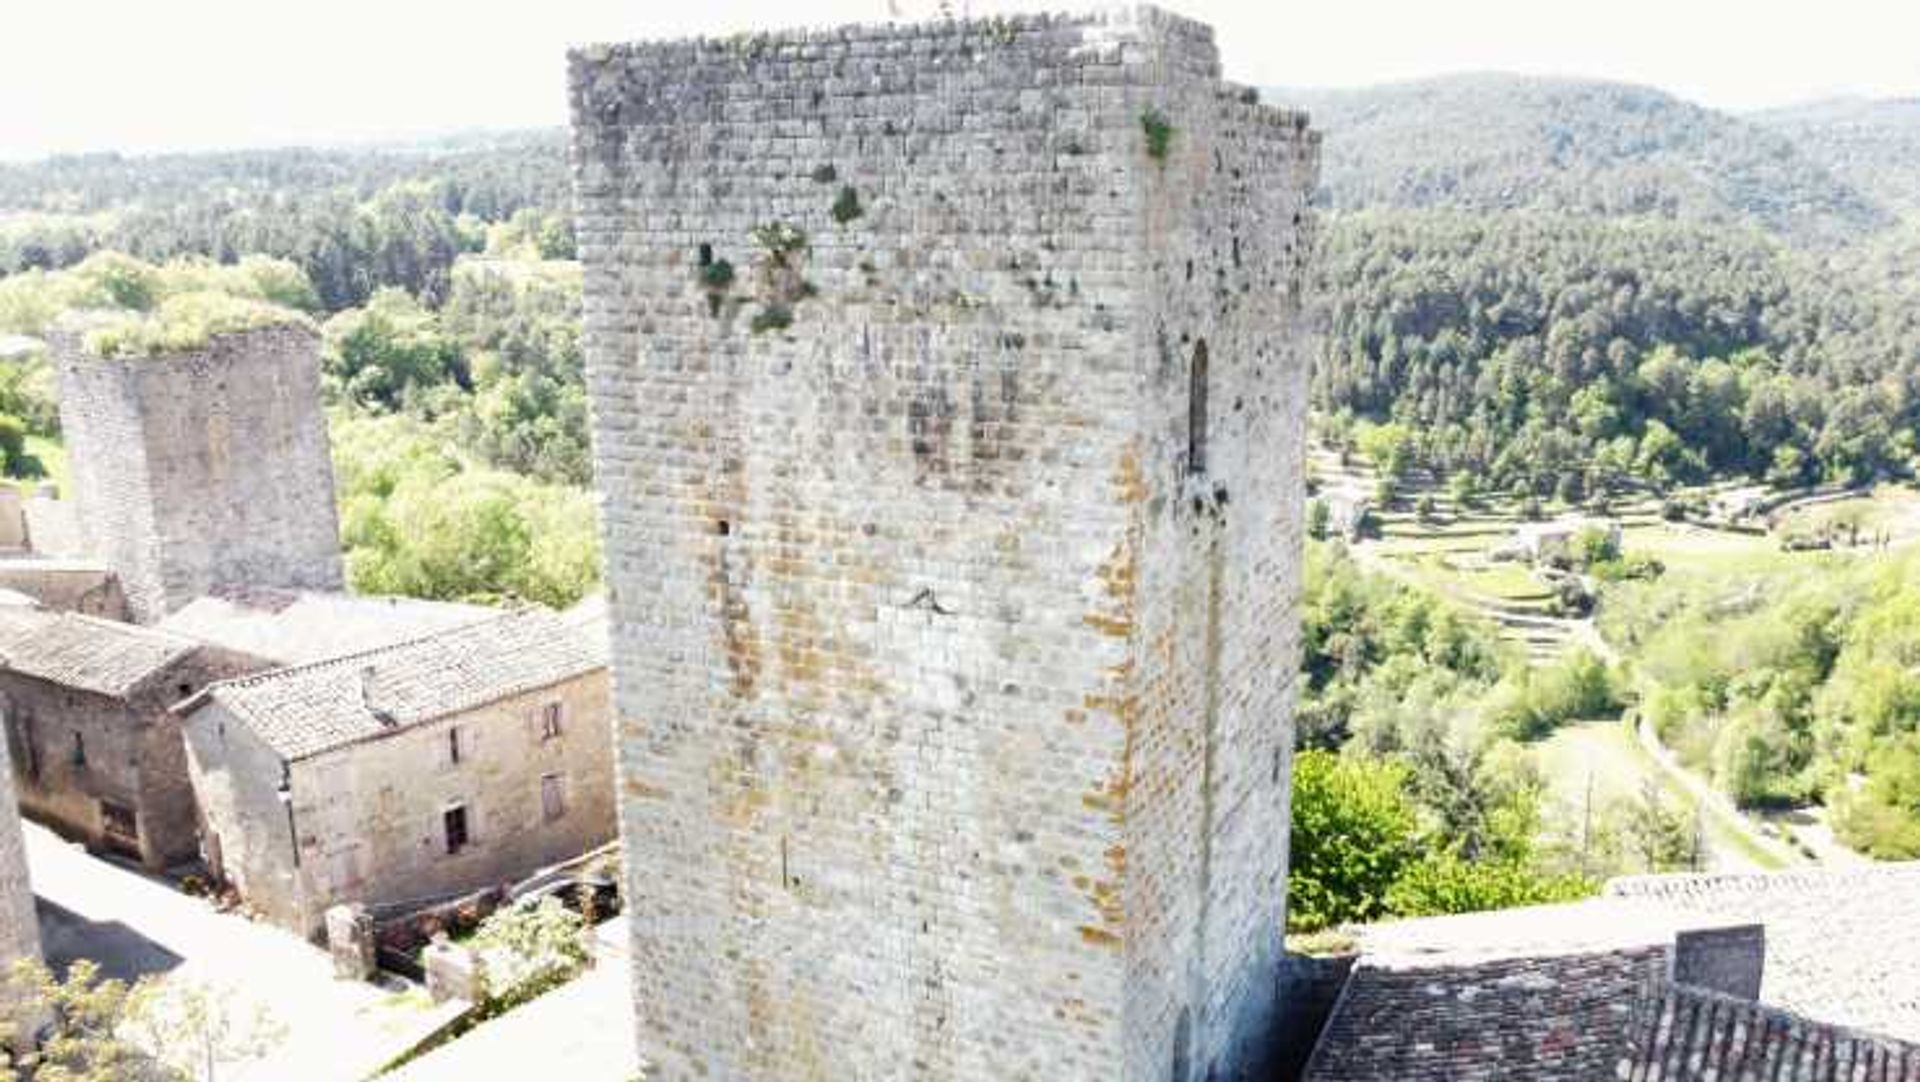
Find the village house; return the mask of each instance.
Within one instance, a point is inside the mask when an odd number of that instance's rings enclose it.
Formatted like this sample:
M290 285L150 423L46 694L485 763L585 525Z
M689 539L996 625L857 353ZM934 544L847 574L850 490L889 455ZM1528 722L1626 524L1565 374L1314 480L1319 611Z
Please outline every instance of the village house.
M1536 565L1570 563L1575 557L1575 543L1586 532L1595 531L1617 550L1622 542L1622 530L1617 522L1579 517L1570 517L1547 522L1525 523L1516 528L1510 541L1494 554L1496 558L1517 559Z
M542 609L529 608L491 616L406 642L212 685L179 706L193 787L199 799L208 867L268 919L312 937L320 932L328 907L345 902L395 909L502 884L602 845L616 834L605 630L596 623Z
M177 722L167 708L217 680L259 670L265 661L178 635L84 615L0 605L0 704L22 813L97 849L115 851L157 870L193 859L198 851L194 801Z

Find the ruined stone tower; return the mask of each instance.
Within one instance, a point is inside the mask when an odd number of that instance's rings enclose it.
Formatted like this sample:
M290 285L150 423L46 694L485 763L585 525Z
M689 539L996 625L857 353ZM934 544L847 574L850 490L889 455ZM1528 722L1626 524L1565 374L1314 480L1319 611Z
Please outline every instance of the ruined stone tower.
M75 495L84 545L118 574L134 619L149 623L199 596L225 586L341 589L343 576L329 446L320 397L317 335L305 326L287 325L216 336L203 348L175 355L96 357L77 335L56 341L61 417L73 464Z
M1274 1002L1283 923L1307 366L1298 302L1318 144L1301 114L1258 105L1252 92L1222 83L1210 29L1147 7L1089 16L977 20L580 49L570 60L579 223L586 273L587 354L611 609L639 1044L662 1078L1230 1080L1257 1062Z

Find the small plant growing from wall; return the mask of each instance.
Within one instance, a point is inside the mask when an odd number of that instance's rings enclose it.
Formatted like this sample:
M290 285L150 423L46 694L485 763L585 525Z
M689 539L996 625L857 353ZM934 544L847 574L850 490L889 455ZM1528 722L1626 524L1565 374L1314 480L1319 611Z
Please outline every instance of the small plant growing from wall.
M750 329L753 334L782 331L791 326L793 319L792 310L783 304L768 304L750 320Z
M836 223L843 226L852 221L861 217L864 212L858 193L850 184L842 187L831 209L831 213Z
M755 227L751 234L765 254L755 267L757 292L762 308L749 323L754 334L786 329L793 322L792 305L814 295L818 290L802 276L799 260L809 249L808 235L795 224L775 220Z
M796 225L783 221L773 221L756 226L752 232L753 238L776 265L787 266L792 256L806 251L810 245L807 234Z
M1168 155L1175 130L1163 113L1156 109L1148 109L1142 113L1141 122L1146 141L1146 145L1149 156L1159 162L1164 162Z
M699 283L705 292L710 314L716 317L720 315L728 292L735 279L735 268L728 260L710 258L703 262L698 271ZM703 247L703 255L708 254Z

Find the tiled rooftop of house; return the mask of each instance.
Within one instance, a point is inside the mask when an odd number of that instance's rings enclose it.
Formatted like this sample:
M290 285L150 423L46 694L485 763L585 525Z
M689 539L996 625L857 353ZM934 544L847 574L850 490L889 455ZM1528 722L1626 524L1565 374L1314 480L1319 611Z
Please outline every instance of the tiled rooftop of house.
M1653 901L1679 911L1766 925L1767 959L1761 1001L1817 1019L1911 1042L1920 1042L1920 861L1841 869L1728 875L1673 875L1625 878L1609 884L1608 895L1621 901Z
M1359 952L1374 968L1413 969L1531 957L1633 949L1671 943L1678 932L1728 924L1711 915L1683 913L1657 903L1630 899L1600 898L1571 903L1392 921L1352 929Z
M157 626L256 657L288 665L304 664L408 641L487 618L494 610L471 605L406 598L365 596L340 593L261 589L226 592L199 598L161 620Z
M159 630L69 613L48 612L19 606L0 606L0 661L8 669L60 685L118 698L127 698L149 680L201 646L195 640Z
M545 687L606 666L605 635L551 610L531 608L496 615L406 642L327 660L214 684L176 709L188 713L210 700L224 706L248 723L269 745L288 759L299 759Z

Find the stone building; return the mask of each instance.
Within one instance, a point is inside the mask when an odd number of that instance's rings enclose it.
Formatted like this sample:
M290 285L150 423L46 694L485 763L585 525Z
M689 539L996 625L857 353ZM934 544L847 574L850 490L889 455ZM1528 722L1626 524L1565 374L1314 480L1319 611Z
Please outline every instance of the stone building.
M434 900L507 882L605 843L615 835L610 709L604 640L551 611L530 609L495 615L404 643L212 685L175 709L183 721L189 768L201 809L208 866L268 919L308 935L319 934L327 907L343 902L385 906Z
M343 579L330 457L320 393L317 335L308 327L288 324L217 336L203 349L172 355L132 358L94 356L76 335L55 341L62 425L71 453L82 543L117 574L134 619L149 624L199 595L223 586L339 590Z
M571 58L574 169L585 284L586 349L609 587L640 1046L663 1078L1231 1079L1257 1069L1278 993L1297 638L1307 354L1299 305L1318 150L1305 118L1223 82L1210 29L1148 7L1086 16L985 19L580 49Z
M168 707L216 680L261 669L262 661L153 629L75 614L0 606L0 704L21 812L93 847L118 852L159 870L197 855L194 803L178 726Z

